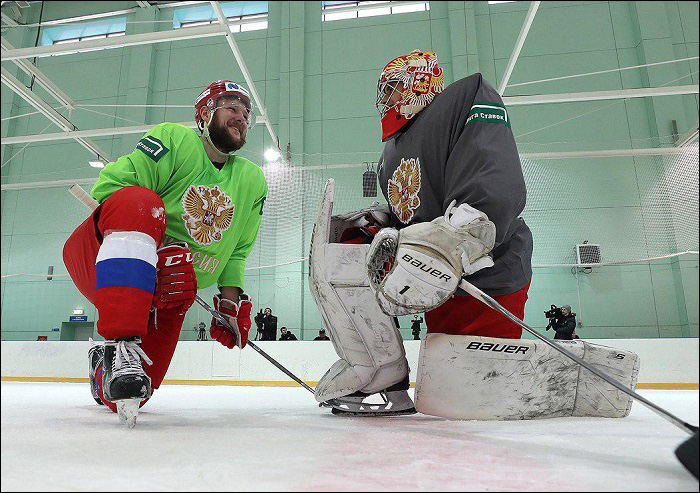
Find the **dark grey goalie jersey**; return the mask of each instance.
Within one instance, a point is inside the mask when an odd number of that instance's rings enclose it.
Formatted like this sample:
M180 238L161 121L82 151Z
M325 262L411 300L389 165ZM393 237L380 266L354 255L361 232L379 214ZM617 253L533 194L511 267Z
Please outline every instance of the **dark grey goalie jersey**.
M430 221L443 214L454 198L457 205L465 203L485 213L496 226L496 242L492 253L495 266L480 270L468 278L470 282L491 296L510 294L527 286L531 279L532 233L520 216L526 202L526 188L508 113L498 93L478 73L452 83L406 126L386 142L380 162L379 177L380 185L392 211L397 227L401 228L414 223Z

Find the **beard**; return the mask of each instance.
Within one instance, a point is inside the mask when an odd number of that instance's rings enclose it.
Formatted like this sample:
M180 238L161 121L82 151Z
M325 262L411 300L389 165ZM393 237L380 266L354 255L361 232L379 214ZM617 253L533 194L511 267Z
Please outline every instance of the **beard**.
M209 134L212 144L219 150L224 153L230 153L239 150L246 142L245 138L246 134L245 130L239 132L238 137L234 137L231 133L232 130L226 124L215 117L210 126L209 127Z

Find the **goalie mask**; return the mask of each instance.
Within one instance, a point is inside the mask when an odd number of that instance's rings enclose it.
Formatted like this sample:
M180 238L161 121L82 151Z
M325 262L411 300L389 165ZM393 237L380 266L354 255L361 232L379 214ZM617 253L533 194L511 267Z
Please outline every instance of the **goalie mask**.
M195 119L197 126L209 143L215 149L222 155L233 155L237 151L227 152L221 152L213 143L209 131L209 127L217 110L226 107L242 105L247 114L246 119L248 131L254 126L255 120L251 98L247 90L236 83L228 80L219 80L209 85L198 97L195 102ZM205 121L200 115L200 111L205 105L209 110L209 120Z
M382 130L382 141L385 141L403 127L418 113L433 101L434 97L444 89L444 77L443 70L439 67L436 53L415 50L409 54L401 56L392 60L384 67L377 85L377 93L376 106L381 116Z

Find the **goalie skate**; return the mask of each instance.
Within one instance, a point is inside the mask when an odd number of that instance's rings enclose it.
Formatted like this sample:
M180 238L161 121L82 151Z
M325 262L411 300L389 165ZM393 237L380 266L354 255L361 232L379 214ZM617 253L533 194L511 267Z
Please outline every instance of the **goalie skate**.
M405 389L395 391L383 391L373 394L368 394L361 392L356 392L347 396L337 398L321 403L320 406L331 408L331 412L336 415L359 416L393 416L408 415L416 413L415 405ZM381 402L374 402L377 398L381 399Z

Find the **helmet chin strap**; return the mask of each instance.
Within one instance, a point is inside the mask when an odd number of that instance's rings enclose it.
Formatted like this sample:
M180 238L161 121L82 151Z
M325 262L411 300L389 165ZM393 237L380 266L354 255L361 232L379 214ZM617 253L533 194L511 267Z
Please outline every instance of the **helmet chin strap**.
M209 120L202 130L202 132L205 137L207 141L210 145L217 153L226 158L231 155L234 155L236 151L229 152L227 153L222 151L212 142L209 131L209 127L213 119L215 112L219 109L218 107L213 109L210 114Z

